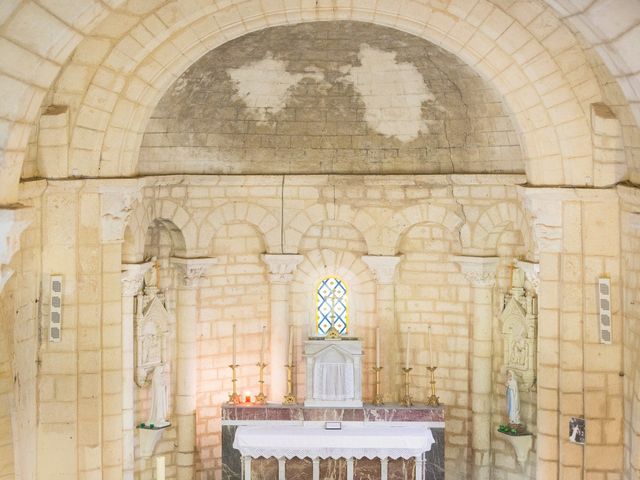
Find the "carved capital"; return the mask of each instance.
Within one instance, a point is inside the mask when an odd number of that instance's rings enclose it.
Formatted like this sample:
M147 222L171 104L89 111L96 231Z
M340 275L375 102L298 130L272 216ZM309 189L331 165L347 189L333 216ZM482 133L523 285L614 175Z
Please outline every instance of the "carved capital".
M171 264L177 268L181 281L181 285L185 287L194 288L198 287L201 279L205 276L209 267L217 263L217 258L191 258L171 257Z
M122 286L122 296L129 297L133 297L141 291L145 273L153 266L153 262L143 262L145 263L133 264L122 264L122 274L121 278Z
M453 261L459 264L462 272L468 280L472 283L474 287L492 287L495 283L496 269L499 260L498 257L486 257L464 256L454 256Z
M291 282L293 275L298 264L302 262L304 258L302 255L286 254L263 254L262 259L269 269L269 279L271 283L280 284L287 284Z
M378 284L393 284L397 266L401 260L403 256L375 255L377 256L365 255L360 258L370 269Z
M20 249L20 237L22 233L32 221L32 209L20 205L0 209L0 293L5 285L14 272L11 268L8 267L14 254Z
M138 185L109 185L100 188L101 198L101 238L103 243L115 243L124 241L124 231L129 217L134 207L135 202L141 198L142 193Z
M516 263L518 268L524 272L527 280L531 285L536 293L537 294L539 290L539 286L540 282L539 276L540 264L526 261L517 261Z

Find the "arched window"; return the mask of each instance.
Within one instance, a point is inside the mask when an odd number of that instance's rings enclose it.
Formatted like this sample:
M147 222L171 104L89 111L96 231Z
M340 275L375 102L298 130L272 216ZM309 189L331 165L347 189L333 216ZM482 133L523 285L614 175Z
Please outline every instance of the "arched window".
M320 281L317 289L316 316L317 334L320 336L326 336L333 327L340 335L344 335L348 333L348 316L347 287L343 281L337 277L332 276L324 278Z

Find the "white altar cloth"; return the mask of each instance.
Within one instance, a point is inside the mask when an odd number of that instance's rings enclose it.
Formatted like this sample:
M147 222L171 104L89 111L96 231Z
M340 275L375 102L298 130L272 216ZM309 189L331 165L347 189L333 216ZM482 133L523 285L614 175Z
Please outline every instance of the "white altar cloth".
M302 425L238 426L233 445L244 457L256 458L260 457L293 458L355 458L408 459L422 456L435 442L430 429L426 426L412 425L393 426L385 425L356 425L342 423L342 430L325 430L323 425Z

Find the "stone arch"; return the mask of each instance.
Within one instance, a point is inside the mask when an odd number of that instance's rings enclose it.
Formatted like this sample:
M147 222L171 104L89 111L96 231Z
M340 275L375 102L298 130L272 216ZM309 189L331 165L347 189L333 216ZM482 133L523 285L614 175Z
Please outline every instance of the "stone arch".
M199 251L207 251L211 240L215 233L222 225L234 222L243 223L247 223L255 227L263 237L267 253L272 253L279 252L281 247L281 232L279 227L281 223L270 211L263 207L254 203L244 202L227 202L216 209L207 216L200 229L197 243Z
M515 203L502 202L491 206L485 210L480 216L473 229L470 248L471 247L487 255L495 255L498 241L501 235L510 227L516 231L520 232L525 245L525 249L529 254L533 253L533 242L532 233L524 213Z
M447 208L442 206L429 204L422 204L418 205L412 205L394 213L382 229L382 239L381 249L387 254L397 254L400 241L405 232L409 230L412 226L422 223L430 223L441 225L446 229L454 236L460 239L461 247L465 246L464 238L461 232L465 222L458 214Z
M583 52L569 30L551 13L541 9L538 14L545 14L566 39L565 51L557 52L541 47L542 33L537 36L523 26L524 18L488 4L482 9L449 5L445 10L429 1L413 2L412 7L401 11L396 4L380 4L375 12L359 5L341 8L322 6L310 7L266 8L256 0L239 6L231 4L220 9L212 5L195 11L172 4L166 5L157 13L170 24L142 46L129 31L106 57L105 64L119 73L121 81L109 105L104 129L91 134L83 127L72 138L72 164L76 163L73 144L81 139L97 153L80 154L85 165L90 164L102 174L134 174L142 132L152 109L168 86L196 59L209 50L233 38L265 27L312 21L345 19L365 21L394 28L425 38L459 56L493 84L504 97L517 119L526 156L528 181L533 184L563 183L584 185L586 177L591 175L591 155L588 104L600 98L600 88ZM542 78L556 77L557 86L553 91L564 99L558 105L547 108L547 89ZM94 84L89 84L80 111L87 112L96 101ZM514 48L514 38L518 46L531 45L537 53L529 58ZM574 125L570 139L560 125L568 121ZM568 73L582 70L580 80L568 78ZM571 66L556 59L556 55L572 58ZM578 88L586 80L594 85L592 89ZM576 145L584 145L580 151L576 153ZM93 83L101 77L96 74Z
M137 201L134 209L129 217L125 230L124 240L122 252L123 261L127 263L137 263L143 261L145 237L148 228L151 224L153 220L153 205L144 199Z
M285 226L284 247L285 251L289 253L297 253L300 247L300 243L303 237L308 230L312 226L328 220L334 220L343 222L352 226L358 231L365 241L369 252L375 241L376 222L370 214L362 209L356 209L351 205L316 204L308 208L297 213L289 223Z

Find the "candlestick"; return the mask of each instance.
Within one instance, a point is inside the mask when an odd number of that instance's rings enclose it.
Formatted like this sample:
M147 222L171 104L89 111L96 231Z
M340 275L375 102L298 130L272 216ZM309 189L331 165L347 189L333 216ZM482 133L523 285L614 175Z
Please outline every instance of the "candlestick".
M431 331L431 327L429 324L428 328L428 332L429 352L428 350L429 358L429 366L432 367L433 367L432 355L432 342Z
M375 366L377 367L373 367L376 376L375 387L375 394L373 404L377 406L384 405L383 400L383 396L380 392L380 383L381 385L380 376L380 372L383 367Z
M256 395L254 403L259 404L265 404L267 399L264 393L264 378L263 376L264 368L268 365L261 361L261 362L256 365L260 368L259 379L260 391L258 395Z
M232 365L236 365L236 325L234 322L232 329Z
M379 331L379 327L377 327L376 330L376 362L375 366L376 368L380 368L380 342Z
M404 396L401 403L404 407L409 407L413 405L412 398L410 394L410 373L413 368L407 367L402 369L404 376Z
M237 392L236 387L237 380L236 375L236 369L239 365L233 364L228 366L232 369L232 392L229 396L228 403L233 404L238 404L242 403L242 399Z
M289 325L289 336L288 357L288 365L292 365L293 363L293 325Z
M165 457L163 456L157 456L156 459L156 480L165 480Z
M264 356L265 340L265 336L266 326L264 325L262 326L261 337L260 360L259 365L264 363Z
M291 361L286 367L287 369L287 393L284 397L283 404L286 405L293 405L297 403L297 399L293 392L293 372L294 366Z
M440 406L439 398L436 394L436 390L435 385L436 384L435 377L435 371L438 367L432 366L431 367L427 367L427 369L430 373L431 394L427 401L427 406Z
M410 367L410 328L407 329L406 351L405 365L404 369L409 369Z

